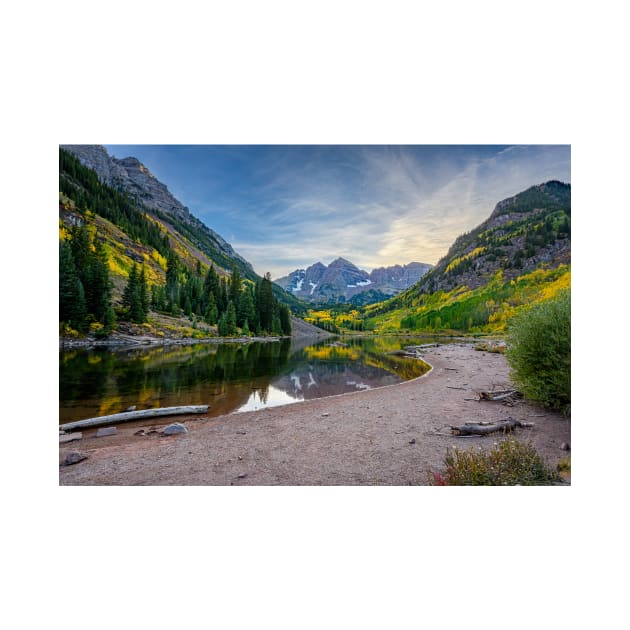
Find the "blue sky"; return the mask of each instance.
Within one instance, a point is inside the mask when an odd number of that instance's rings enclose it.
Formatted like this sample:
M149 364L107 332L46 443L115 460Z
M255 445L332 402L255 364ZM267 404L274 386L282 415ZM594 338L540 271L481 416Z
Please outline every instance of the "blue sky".
M498 201L551 178L570 183L570 147L566 145L480 145L413 146L227 145L105 145L110 154L118 158L130 156L138 158L192 213L226 239L261 274L270 271L273 279L318 261L328 264L339 255L368 271L376 267L415 261L434 264L444 255L455 238L487 218Z

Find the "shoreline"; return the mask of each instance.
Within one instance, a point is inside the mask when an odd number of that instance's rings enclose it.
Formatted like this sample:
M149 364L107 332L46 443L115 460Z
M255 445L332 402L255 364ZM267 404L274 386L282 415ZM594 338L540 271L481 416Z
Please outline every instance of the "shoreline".
M568 454L560 448L563 442L570 443L570 419L521 400L513 407L491 402L470 401L473 393L509 383L509 369L504 355L475 350L471 344L455 343L425 349L421 356L433 368L421 377L390 386L252 411L213 417L177 417L189 429L187 434L169 437L160 436L157 423L145 422L141 433L138 426L119 425L117 435L95 438L95 431L84 431L82 440L60 445L60 460L68 451L79 450L89 457L73 466L60 466L59 485L427 485L429 470L441 470L446 448L490 448L494 442L509 438L529 441L552 466ZM509 417L533 421L533 428L517 430L514 434L458 438L447 432L449 425L470 421L501 421Z
M73 339L59 338L59 350L69 350L78 348L87 349L98 347L110 348L117 349L129 347L154 347L174 345L190 345L207 343L211 344L230 343L271 342L277 342L283 339L291 339L291 336L247 337L211 337L198 339L192 338L183 338L177 339L163 338L144 336L130 337L128 338L104 339L103 340L93 339L85 339L75 340Z

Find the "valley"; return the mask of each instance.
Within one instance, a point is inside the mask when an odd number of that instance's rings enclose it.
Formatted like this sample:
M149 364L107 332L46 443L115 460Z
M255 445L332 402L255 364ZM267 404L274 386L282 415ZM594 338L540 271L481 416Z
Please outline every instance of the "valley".
M150 409L194 403L209 404L211 410L197 426L228 435L235 414L257 422L263 412L269 430L294 435L298 424L308 448L320 454L311 441L325 429L331 439L350 439L347 430L357 430L363 396L382 412L369 430L379 444L374 475L357 462L354 471L340 469L335 458L321 457L330 474L280 472L277 466L261 476L245 473L249 483L286 483L292 474L295 483L426 483L408 468L392 470L382 448L401 449L386 436L394 417L398 433L422 426L423 441L431 434L427 423L470 411L467 397L442 399L444 388L468 392L510 383L505 349L510 357L511 328L539 306L567 301L571 285L571 185L554 179L534 184L488 208L484 219L454 239L435 264L417 262L374 265L370 273L354 264L342 237L326 246L330 263L307 263L285 276L258 272L246 256L186 206L136 157L116 158L98 145L61 145L59 153L59 300L60 422L117 413L128 408ZM561 455L544 446L549 439L568 439L569 425L560 421L555 409L571 410L564 393L535 439L550 460ZM128 457L154 457L135 441L128 426L124 442L91 442L97 437L88 432L84 443L97 461L108 457L98 444L129 447ZM188 483L195 478L207 483L231 483L242 478L229 459L222 464L227 474L215 476L202 466L201 477L163 476L164 483ZM121 482L122 478L96 468L84 478L63 472L64 483ZM347 427L318 423L312 412L327 418L351 398ZM409 344L436 346L428 363L404 350ZM436 465L435 444L429 438L420 450L428 470ZM372 446L352 438L349 444L366 458ZM448 371L461 372L464 360L472 370L464 378L451 381ZM270 438L259 435L250 448L274 448ZM282 241L273 245L279 256L299 250ZM262 256L268 247L243 241L243 246ZM571 363L566 351L563 328L560 366ZM420 425L409 422L417 407L422 408ZM277 224L267 232L271 240L286 227ZM410 405L403 392L418 394L418 403ZM297 412L282 411L287 404L305 409ZM422 375L433 366L426 388ZM239 211L227 209L224 215L241 217ZM499 422L505 413L492 413L488 416ZM236 222L245 234L250 226ZM256 223L257 207L248 220ZM456 368L442 357L455 359ZM137 425L142 436L148 427Z
M469 232L459 236L438 264L414 263L375 268L369 273L340 256L326 266L320 261L274 280L257 275L250 263L223 238L201 222L136 158L112 159L103 147L92 145L68 145L60 149L59 243L75 247L74 256L87 260L87 253L77 251L80 239L92 250L98 242L101 263L94 262L93 275L105 265L110 283L104 282L102 301L111 301L110 311L92 295L92 313L85 313L80 327L68 320L63 304L79 300L74 270L62 277L62 338L67 342L91 336L102 340L110 338L120 320L131 334L143 333L156 338L196 339L267 334L281 335L290 332L290 315L330 332L396 333L400 332L502 334L511 318L532 303L543 301L570 287L571 217L570 186L554 180L539 184L498 203L487 219ZM145 303L140 315L131 319L124 295L133 267L143 270ZM271 291L261 325L258 288ZM229 301L233 308L220 330L218 320L227 318ZM81 228L86 232L81 238L73 237ZM85 273L80 280L90 282Z

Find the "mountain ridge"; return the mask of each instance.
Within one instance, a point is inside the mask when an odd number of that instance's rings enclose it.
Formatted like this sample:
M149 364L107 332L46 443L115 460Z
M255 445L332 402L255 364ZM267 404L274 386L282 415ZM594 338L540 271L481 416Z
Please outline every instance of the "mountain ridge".
M535 303L551 298L559 291L570 288L571 269L571 185L557 180L551 180L534 186L497 203L487 219L470 231L459 236L436 266L412 286L385 302L366 306L361 315L365 327L372 330L455 330L469 332L495 332L504 331L508 321L517 313Z
M60 240L65 242L74 226L86 225L97 234L99 241L105 246L115 300L119 300L133 264L143 263L150 286L164 287L166 282L165 274L169 266L168 256L175 256L180 272L184 271L189 278L203 274L211 267L220 277L228 279L236 269L242 278L256 284L262 280L249 262L235 252L223 238L190 213L137 158L125 158L121 160L111 157L102 145L60 145L59 200L59 220ZM271 283L274 296L298 315L306 311L304 304Z
M486 283L499 269L507 279L512 279L543 264L551 266L570 262L571 241L570 236L571 185L551 180L531 187L513 196L498 202L488 218L472 230L458 237L445 255L428 274L409 290L419 293L430 293L440 290L450 290L463 285L474 289Z
M123 191L138 203L154 213L163 214L201 232L222 252L230 258L234 258L253 271L252 264L235 251L231 245L214 230L190 213L189 207L185 206L169 191L167 186L156 178L148 168L136 158L131 156L119 159L110 155L103 145L60 145L61 148L73 154L86 166L95 171L101 182Z
M390 297L412 285L433 266L426 263L411 262L405 265L397 265L375 268L370 273L357 267L351 261L339 256L327 266L318 261L305 269L298 269L285 276L278 278L274 282L288 292L305 301L316 303L336 303L351 302L357 304L365 304Z

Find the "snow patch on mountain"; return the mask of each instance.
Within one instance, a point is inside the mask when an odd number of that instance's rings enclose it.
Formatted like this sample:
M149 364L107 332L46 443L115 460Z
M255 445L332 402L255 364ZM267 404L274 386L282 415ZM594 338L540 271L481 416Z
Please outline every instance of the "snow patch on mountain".
M331 303L347 302L359 294L370 291L374 294L372 301L396 294L418 281L420 277L430 269L431 265L416 263L375 269L370 273L357 267L345 258L337 258L327 267L319 262L305 269L298 269L286 276L274 280L277 284L296 297L310 302Z

